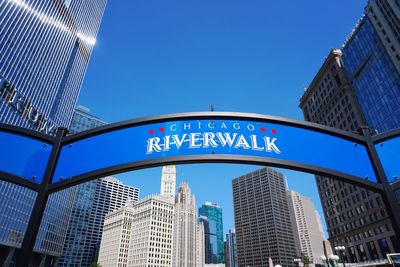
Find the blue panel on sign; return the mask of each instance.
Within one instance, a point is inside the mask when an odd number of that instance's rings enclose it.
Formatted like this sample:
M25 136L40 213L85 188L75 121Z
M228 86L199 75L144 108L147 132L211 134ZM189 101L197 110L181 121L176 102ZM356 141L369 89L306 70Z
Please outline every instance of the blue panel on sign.
M377 151L382 164L389 182L393 182L400 179L400 159L399 155L400 147L400 137L398 137L393 139L382 142L375 145Z
M41 182L49 159L52 147L50 144L47 144L40 141L23 136L6 132L0 132L0 146L1 150L0 157L0 170L8 173L22 177L35 182Z
M260 157L294 161L331 169L363 178L367 177L372 181L376 181L366 150L364 146L338 137L300 128L276 124L250 121L228 120L193 120L189 121L175 121L137 126L102 134L63 146L53 182L101 169L137 161L157 159L170 156L224 154L229 154Z

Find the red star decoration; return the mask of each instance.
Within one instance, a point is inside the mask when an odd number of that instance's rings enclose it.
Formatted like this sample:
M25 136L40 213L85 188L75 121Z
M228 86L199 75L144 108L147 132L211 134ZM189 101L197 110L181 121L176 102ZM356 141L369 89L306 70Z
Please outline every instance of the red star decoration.
M272 129L271 132L272 134L276 134L277 132L277 130L276 129Z
M160 132L164 132L165 129L162 127L160 127L159 130Z
M154 130L152 129L150 129L149 132L150 134L154 134Z
M265 132L266 130L265 126L264 128L263 126L260 130L261 132Z

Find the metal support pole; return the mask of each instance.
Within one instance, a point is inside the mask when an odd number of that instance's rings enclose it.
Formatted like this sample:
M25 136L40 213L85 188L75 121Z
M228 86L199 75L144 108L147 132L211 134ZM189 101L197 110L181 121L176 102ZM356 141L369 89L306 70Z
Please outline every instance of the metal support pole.
M58 160L61 150L61 143L62 139L67 133L67 128L58 128L53 146L48 163L46 167L45 173L38 192L35 202L28 224L23 240L20 252L16 261L16 267L25 267L29 266L38 232L46 206L48 200L49 194L47 189L49 184L51 183L52 177L56 168Z
M395 239L396 244L393 245L397 253L400 251L400 209L398 205L393 191L387 179L386 174L375 147L375 145L372 140L369 128L362 125L361 131L365 139L367 151L375 173L377 180L383 187L382 198L391 221L392 227L396 237Z

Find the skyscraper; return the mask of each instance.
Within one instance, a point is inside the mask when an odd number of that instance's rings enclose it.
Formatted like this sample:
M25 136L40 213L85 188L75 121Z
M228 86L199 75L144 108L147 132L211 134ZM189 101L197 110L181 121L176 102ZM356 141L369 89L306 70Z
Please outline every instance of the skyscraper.
M69 129L69 133L73 134L76 133L93 128L101 126L107 124L107 123L103 121L99 118L98 117L91 114L89 108L82 106L77 106L73 115L71 125Z
M201 221L197 223L196 230L196 267L203 267L205 263L205 258L204 241L204 225Z
M137 202L139 198L139 189L131 186L125 185L120 181L113 177L110 176L98 179L78 186L77 193L72 212L62 255L59 266L88 266L92 262L96 262L97 260L103 229L104 219L107 214L124 206L128 198L133 202Z
M292 190L288 190L287 193L288 198L289 212L292 219L292 223L294 235L297 240L295 240L297 256L300 256L302 252L306 256L308 256L313 265L318 264L324 264L320 256L325 254L321 243L326 240L325 239L322 226L319 215L310 199Z
M361 19L344 44L342 50L332 50L300 100L300 106L303 111L305 119L311 121L354 132L361 125L366 125L370 127L372 132L383 132L400 126L400 85L398 47L399 43L398 34L399 23L392 23L399 20L400 9L396 1L378 0L370 0L366 8L366 15ZM365 189L325 177L316 177L317 183L328 228L329 239L333 247L341 245L346 246L345 261L355 262L385 258L386 253L396 251L393 245L397 242L387 213L380 195ZM398 181L392 188L399 187Z
M106 0L86 2L76 0L58 1L48 1L40 0L27 2L19 0L0 0L0 72L0 122L16 125L49 133L53 132L56 127L63 126L68 127L70 123L84 74L87 66L106 4ZM1 195L0 212L7 220L0 221L0 264L10 265L14 260L16 251L20 247L32 209L36 193L21 187L0 181ZM75 189L68 189L50 196L48 204L43 218L34 249L35 253L33 261L34 265L54 265L61 254Z
M16 0L0 0L0 16L2 20L0 27L0 50L1 58L0 62L1 88L0 106L1 122L38 130L48 133L58 126L69 127L80 88L89 60L106 4L106 0L92 1L93 2L73 0L51 2L42 0L31 2Z
M127 267L129 254L129 250L131 238L132 225L134 216L134 212L132 200L128 198L125 206L111 213L106 215L104 222L103 232L99 254L99 261L102 266L122 266Z
M389 53L384 45L388 43L388 39L391 44L400 44L400 39L391 39L386 36L383 40L379 38L378 32L389 32L388 28L385 30L383 26L377 32L374 28L370 18L366 15L359 23L351 35L342 48L342 60L344 68L350 83L361 109L364 118L368 126L372 129L381 133L396 128L400 126L400 73L396 67L396 65L400 66L400 61L396 59L392 60ZM398 6L396 10L400 13L400 9ZM397 20L400 21L400 15ZM372 21L376 21L373 17ZM374 10L370 7L369 10Z
M162 170L161 187L161 195L166 196L172 197L173 198L175 197L176 177L176 170L175 165L171 165L167 166L163 166Z
M199 209L199 216L204 224L205 232L205 264L217 264L225 262L224 257L223 223L222 216L222 208L215 203L205 202Z
M124 205L128 198L134 202L138 201L139 195L139 189L124 185L119 181L114 178L108 178L91 181L77 186L71 215L69 222L66 238L62 255L60 259L59 266L69 266L74 265L87 266L92 262L97 260L97 255L100 243L104 219L106 214ZM102 120L91 114L89 109L82 106L78 106L75 111L71 125L70 132L75 133L106 124Z
M100 265L104 267L124 266L135 267L147 266L170 267L172 263L172 247L174 216L174 203L172 199L165 196L158 195L148 197L133 205L128 205L107 215L104 224L104 231L101 243L99 258Z
M345 245L346 249L344 259L348 262L355 262L385 258L386 253L394 250L392 243L394 237L389 218L380 195L365 189L327 177L316 176L316 180L328 230L329 239L332 247ZM300 105L307 120L354 132L360 125L367 125L357 99L347 78L341 58L343 53L339 50L332 50L315 78L301 99Z
M271 257L274 264L279 264L282 266L294 266L293 260L296 256L296 252L294 242L294 238L286 195L285 177L282 174L270 168L264 168L234 179L232 183L236 234L238 262L238 266L269 266L269 257Z
M238 267L237 251L236 234L235 229L229 229L228 233L226 235L226 240L225 259L225 263L226 267Z
M197 217L195 196L191 193L191 189L187 183L182 183L179 187L175 199L174 223L173 238L172 263L172 267L196 267L196 247L197 225Z
M376 33L379 37L383 44L393 63L396 68L398 73L400 73L400 26L399 19L400 15L399 8L400 5L398 1L382 0L370 0L365 8L365 12L367 16L370 20L374 28Z

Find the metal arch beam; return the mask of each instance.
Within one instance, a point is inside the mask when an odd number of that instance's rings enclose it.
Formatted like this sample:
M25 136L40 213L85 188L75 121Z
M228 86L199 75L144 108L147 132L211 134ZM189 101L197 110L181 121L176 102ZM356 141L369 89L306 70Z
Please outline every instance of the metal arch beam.
M55 141L55 139L53 136L47 135L43 133L29 129L17 126L15 126L7 124L0 124L0 131L6 132L10 133L27 137L53 145Z
M223 112L191 112L189 113L179 113L146 117L109 124L95 128L72 135L63 138L63 145L98 135L123 129L148 124L164 122L173 120L206 119L222 119L245 120L263 122L289 126L305 129L330 135L338 137L361 144L365 144L364 138L360 135L315 123L286 118L277 116L273 116L251 113Z
M22 136L29 138L49 144L54 145L55 140L52 136L44 134L40 132L25 128L17 126L6 124L0 124L0 132L4 132ZM37 192L40 191L40 184L38 183L16 175L6 172L0 170L0 180L1 180L21 186Z
M64 137L66 130L59 129L56 138L19 127L0 124L0 131L8 132L52 144L51 156L48 162L44 178L37 189L38 195L34 205L40 211L32 215L21 247L22 251L17 263L18 267L26 267L33 248L49 194L71 186L95 179L105 175L119 173L125 171L158 166L168 163L175 163L179 164L188 163L218 162L227 163L241 163L277 167L295 170L331 177L336 179L365 187L383 194L387 203L393 200L393 195L388 186L386 178L373 144L399 136L400 136L400 129L371 138L367 131L362 131L363 135L359 135L313 123L280 117L248 113L218 112L196 112L192 113L181 113L141 118L107 125L73 135ZM61 150L64 145L103 134L137 126L174 120L190 120L214 119L243 120L270 123L304 129L341 138L365 146L368 151L372 165L380 183L376 183L334 170L297 162L285 160L252 156L212 154L208 155L171 156L154 160L148 160L132 162L97 170L84 174L53 184L51 183ZM23 186L33 186L27 182L22 182L20 177L1 172L7 180ZM391 211L391 217L395 225L396 236L400 236L400 216L393 216L393 208L390 204L388 207Z
M352 183L377 192L382 193L383 189L381 185L377 183L341 172L325 168L318 167L293 161L251 156L220 154L213 154L209 155L201 155L179 156L164 157L159 159L132 162L115 166L94 171L77 176L49 185L48 189L50 194L91 180L110 175L136 170L161 166L172 163L177 164L206 163L226 163L247 164L283 168L319 175L333 177L341 181Z
M36 183L37 182L29 181L28 179L15 175L11 174L6 172L0 171L0 180L1 180L14 184L24 187L37 192L40 190L40 184Z
M377 135L371 137L371 138L374 144L380 143L386 141L399 137L400 137L400 128L398 128L393 130Z
M320 175L335 177L342 181L356 184L377 191L383 190L379 184L340 172L307 164L291 161L250 156L220 155L200 155L198 156L188 156L172 157L156 160L152 160L136 162L132 162L90 172L58 182L54 184L50 184L48 188L49 192L53 192L94 179L107 175L120 173L127 171L159 166L166 163L210 163L214 162L229 163L242 163L275 167L286 168L310 173ZM360 135L314 123L281 117L249 113L223 112L191 112L189 113L178 113L146 117L119 122L102 126L61 138L61 146L81 140L127 128L143 125L176 120L228 119L235 120L246 120L250 121L271 123L299 128L330 135L345 139L359 144L366 145L364 137ZM0 124L0 130L13 133L49 143L53 145L57 145L54 137L35 131L15 126ZM26 183L23 178L6 175L5 178L10 182L14 182L23 186L28 185L35 189L34 185ZM400 130L394 134L400 134ZM382 138L390 138L382 135Z

